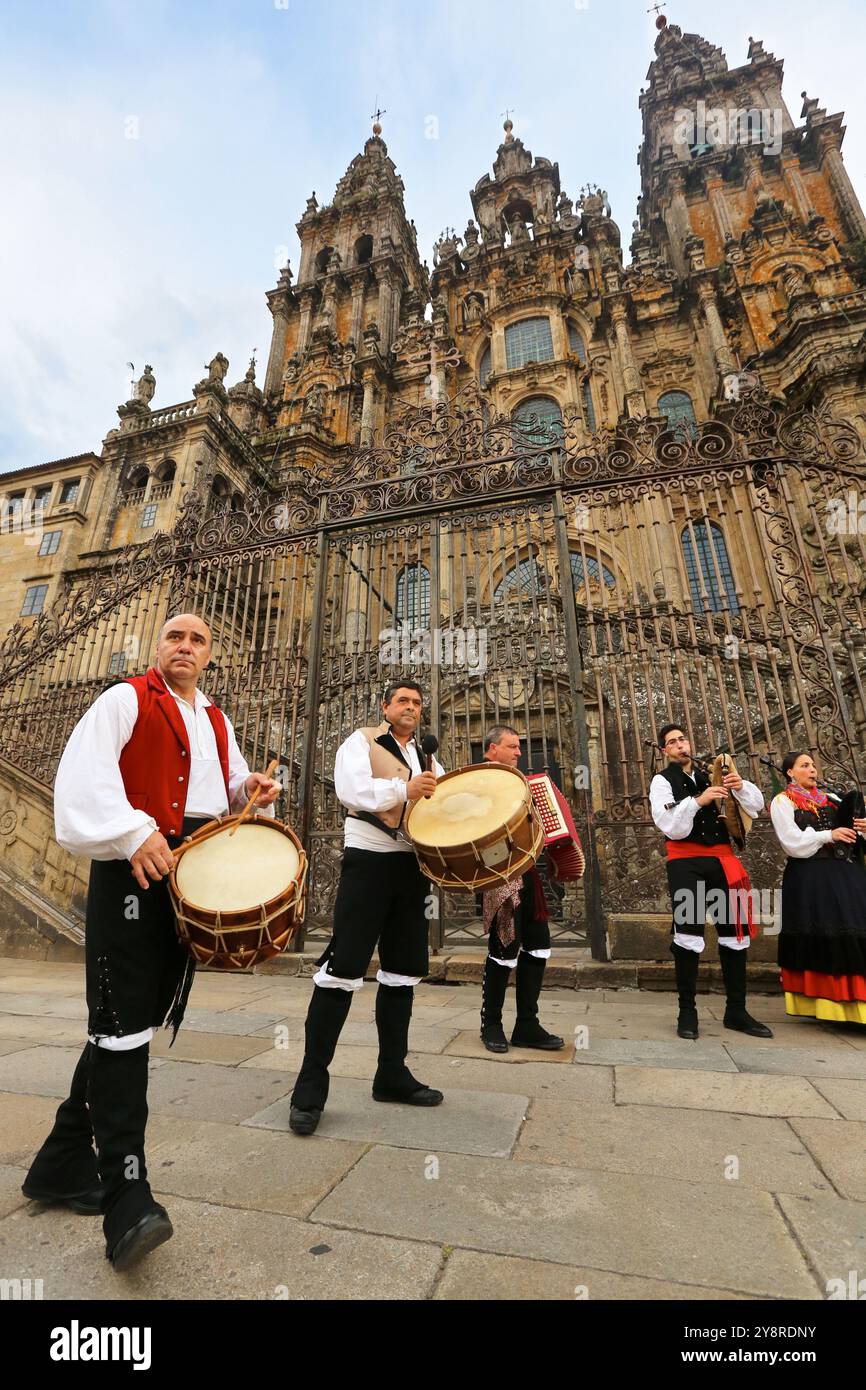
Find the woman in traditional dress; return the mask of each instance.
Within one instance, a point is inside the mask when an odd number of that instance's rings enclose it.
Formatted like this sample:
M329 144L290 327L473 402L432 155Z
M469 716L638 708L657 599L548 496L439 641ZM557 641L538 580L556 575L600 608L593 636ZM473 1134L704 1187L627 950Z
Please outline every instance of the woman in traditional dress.
M850 825L840 824L839 808L818 786L818 771L808 752L789 752L781 763L788 785L771 803L770 812L775 832L788 858L782 882L782 924L778 955L788 1014L866 1025L866 876L858 832L866 832L866 817L849 815Z

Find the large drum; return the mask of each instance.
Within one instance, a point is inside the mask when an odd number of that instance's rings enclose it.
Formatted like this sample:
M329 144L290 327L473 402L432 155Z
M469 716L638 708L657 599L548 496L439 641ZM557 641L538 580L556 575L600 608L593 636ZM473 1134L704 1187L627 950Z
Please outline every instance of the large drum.
M234 835L228 833L241 817L236 815L204 825L177 849L175 867L169 878L169 889L175 911L178 933L199 965L226 970L246 969L283 951L304 920L308 860L298 838L287 824L271 817L254 817L239 825Z
M534 864L544 847L544 832L525 777L517 769L494 763L483 763L450 772L438 780L434 795L414 803L405 822L423 873L448 890L475 893L523 875Z

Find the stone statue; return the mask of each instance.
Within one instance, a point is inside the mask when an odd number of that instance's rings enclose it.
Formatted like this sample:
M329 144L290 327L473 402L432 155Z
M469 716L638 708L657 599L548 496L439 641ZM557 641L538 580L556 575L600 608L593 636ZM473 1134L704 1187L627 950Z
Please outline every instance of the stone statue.
M150 364L146 364L143 373L136 386L134 399L148 406L155 393L156 381Z
M300 367L300 360L297 356L293 356L288 359L283 375L283 381L292 384L296 383L298 379Z
M519 212L515 210L509 221L509 228L511 239L511 244L513 245L529 241L529 235L524 221Z
M302 413L304 418L321 424L323 418L327 393L326 388L322 382L313 384L310 389L305 399Z
M474 221L470 219L465 230L464 237L465 244L461 253L461 258L465 261L471 260L478 256L480 252L479 239L479 231Z
M212 360L206 365L208 373L208 382L213 383L222 384L226 376L229 365L228 359L219 351Z

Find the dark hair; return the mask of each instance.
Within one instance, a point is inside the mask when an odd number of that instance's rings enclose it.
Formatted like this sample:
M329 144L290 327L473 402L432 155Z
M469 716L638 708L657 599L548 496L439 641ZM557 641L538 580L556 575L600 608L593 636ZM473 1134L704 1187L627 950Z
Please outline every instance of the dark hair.
M484 752L489 751L490 747L500 742L503 734L511 734L519 737L517 730L510 726L504 725L496 725L488 731L484 738L483 745Z
M385 705L389 704L393 698L397 690L405 688L414 690L421 696L423 702L424 694L423 689L419 683L412 679L408 678L406 679L400 679L389 682L383 693L382 700Z
M788 775L797 761L801 756L808 755L808 750L789 751L782 759L781 769L786 778L786 782L791 780Z
M658 746L663 749L667 738L670 733L675 730L685 733L687 733L682 724L678 723L668 723L661 728L658 732Z

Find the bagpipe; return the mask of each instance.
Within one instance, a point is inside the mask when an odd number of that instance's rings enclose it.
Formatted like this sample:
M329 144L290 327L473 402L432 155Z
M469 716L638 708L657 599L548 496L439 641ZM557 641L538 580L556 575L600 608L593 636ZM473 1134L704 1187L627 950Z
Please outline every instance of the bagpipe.
M745 844L746 837L752 826L752 818L746 813L733 795L729 795L721 809L715 801L711 803L717 814L724 819L731 841L741 851ZM730 773L739 774L733 759L729 753L722 751L711 760L691 755L691 763L709 777L711 786L722 786L725 776ZM646 746L652 747L657 754L660 750L654 740L645 740Z

